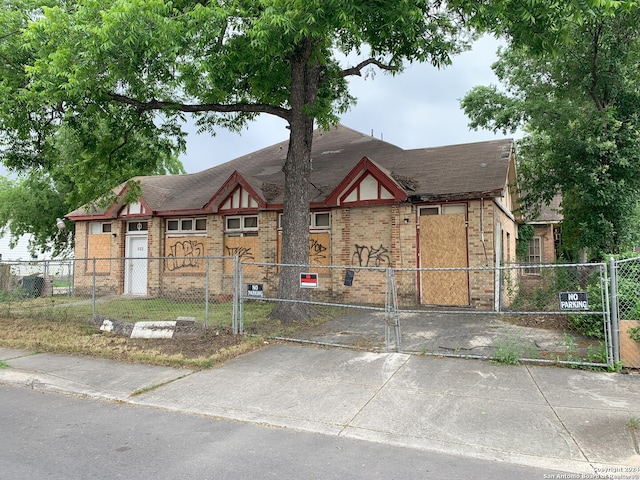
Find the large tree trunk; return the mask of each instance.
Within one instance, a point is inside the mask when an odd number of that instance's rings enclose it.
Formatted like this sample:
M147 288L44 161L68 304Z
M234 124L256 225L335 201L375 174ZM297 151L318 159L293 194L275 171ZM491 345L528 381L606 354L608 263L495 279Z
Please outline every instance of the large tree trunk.
M286 323L307 320L314 310L306 303L301 303L308 299L308 291L300 287L300 274L306 270L309 260L309 220L311 153L314 124L314 118L308 114L307 108L314 106L320 81L320 66L316 63L308 64L312 46L312 41L306 41L301 47L299 52L291 61L291 105L290 136L286 162L284 166L285 182L284 208L282 222L282 249L281 262L292 267L281 267L280 274L278 295L282 302L278 302L271 313L271 317Z

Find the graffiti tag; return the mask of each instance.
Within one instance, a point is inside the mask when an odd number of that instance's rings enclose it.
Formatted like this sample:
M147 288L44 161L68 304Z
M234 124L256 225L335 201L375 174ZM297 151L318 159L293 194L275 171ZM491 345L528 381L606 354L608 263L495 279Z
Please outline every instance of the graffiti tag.
M251 251L251 247L244 247L240 246L232 247L225 246L226 251L228 256L236 256L240 257L240 261L250 261L255 259Z
M327 258L326 252L327 248L315 239L309 239L309 251L310 259L311 263L318 264L323 264L323 260Z
M170 248L170 253L166 256L171 258L166 261L167 266L167 270L172 271L184 268L188 268L199 267L202 263L202 258L204 255L204 243L192 240L185 240L187 241L177 242L172 246Z
M379 267L387 265L390 265L390 259L387 249L381 245L377 248L369 246L355 244L355 251L352 257L352 264L364 267Z

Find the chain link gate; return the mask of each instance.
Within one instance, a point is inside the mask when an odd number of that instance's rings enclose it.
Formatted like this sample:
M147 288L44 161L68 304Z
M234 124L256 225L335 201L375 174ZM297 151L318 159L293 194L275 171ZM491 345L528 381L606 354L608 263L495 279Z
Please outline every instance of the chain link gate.
M626 259L610 260L612 317L613 341L615 360L620 361L623 366L631 368L640 368L640 257Z
M600 367L610 367L615 363L609 305L609 281L605 263L596 264L514 265L497 267L418 269L391 269L391 274L403 277L389 282L395 291L389 295L394 300L393 317L398 332L397 350L409 353L489 359L507 363L522 361ZM421 291L416 285L423 278L436 279L437 289L460 288L461 283L466 283L468 290L464 295L449 295L449 298L468 298L467 305L424 305L410 292ZM447 279L454 283L447 286Z

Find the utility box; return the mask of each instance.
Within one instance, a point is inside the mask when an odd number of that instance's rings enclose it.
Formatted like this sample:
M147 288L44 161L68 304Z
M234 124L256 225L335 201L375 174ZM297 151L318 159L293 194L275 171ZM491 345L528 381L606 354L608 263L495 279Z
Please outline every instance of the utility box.
M43 291L44 283L44 278L37 276L33 275L23 277L22 282L22 287L27 297L35 298L41 296Z

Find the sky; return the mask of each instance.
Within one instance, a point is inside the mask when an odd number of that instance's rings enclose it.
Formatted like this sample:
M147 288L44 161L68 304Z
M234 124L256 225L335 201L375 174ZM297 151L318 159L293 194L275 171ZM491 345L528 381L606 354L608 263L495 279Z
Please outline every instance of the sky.
M350 92L358 101L340 120L343 125L365 134L369 134L405 149L442 146L506 138L503 134L483 130L473 131L468 126L468 119L460 107L460 100L473 86L499 83L491 70L491 65L496 59L496 51L500 43L492 37L484 37L475 43L472 50L454 57L451 66L439 69L427 64L416 64L408 66L404 72L394 77L378 71L373 78L350 77ZM187 141L187 152L180 157L187 173L195 173L263 148L288 139L288 131L284 120L268 115L262 115L239 134L220 129L214 138L209 133L198 135L192 127Z

